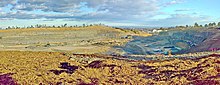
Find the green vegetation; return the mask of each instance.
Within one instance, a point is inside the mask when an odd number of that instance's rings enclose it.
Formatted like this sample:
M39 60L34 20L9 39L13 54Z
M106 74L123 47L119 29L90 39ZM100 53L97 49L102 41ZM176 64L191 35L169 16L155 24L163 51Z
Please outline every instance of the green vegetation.
M171 28L201 28L205 27L206 28L210 28L215 27L213 28L220 27L220 23L219 21L216 25L216 22L214 22L202 25L197 23L198 22L194 23L194 25L192 26L188 25L182 26L170 27ZM168 29L169 29L169 28L168 27Z
M194 27L199 27L199 25L200 24L196 23L195 22Z

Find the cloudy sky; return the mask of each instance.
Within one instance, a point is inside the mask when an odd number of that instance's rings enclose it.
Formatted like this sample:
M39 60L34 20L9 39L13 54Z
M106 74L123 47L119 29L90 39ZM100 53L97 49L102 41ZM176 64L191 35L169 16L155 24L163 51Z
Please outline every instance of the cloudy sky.
M26 26L38 24L56 25L60 25L66 23L69 25L79 25L84 23L88 24L95 23L102 23L113 26L145 26L154 27L171 26L191 24L195 22L202 24L210 22L216 22L220 21L220 14L219 16L220 8L220 0L0 0L0 27L15 26Z

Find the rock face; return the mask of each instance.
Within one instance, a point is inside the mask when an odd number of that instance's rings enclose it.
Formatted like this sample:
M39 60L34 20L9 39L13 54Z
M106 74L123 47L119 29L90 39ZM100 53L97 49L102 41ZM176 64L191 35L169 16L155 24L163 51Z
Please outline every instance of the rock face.
M214 31L201 30L203 31L196 29L191 29L193 30L187 29L189 30L184 30L178 31L180 30L174 30L163 32L161 32L157 35L152 36L148 37L139 37L135 36L133 41L129 42L123 47L120 47L128 54L142 55L151 54L168 54L170 50L172 54L179 54L191 52L206 51L212 49L212 48L215 49L220 47L220 45L217 44L220 43L220 34L216 35L217 34L212 32Z
M213 36L209 36L209 38L205 40L205 41L198 45L193 48L190 49L189 52L206 51L215 51L220 50L220 33L217 33Z
M3 74L1 75L0 76L0 85L18 85L13 79L11 76L11 74Z

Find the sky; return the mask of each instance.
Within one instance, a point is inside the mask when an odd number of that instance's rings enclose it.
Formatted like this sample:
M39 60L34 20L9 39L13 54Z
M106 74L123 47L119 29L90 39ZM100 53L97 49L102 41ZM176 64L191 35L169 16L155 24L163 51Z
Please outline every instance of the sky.
M4 28L10 26L27 26L39 24L56 25L56 26L61 25L66 23L70 25L93 24L97 23L101 23L112 26L135 26L158 27L168 27L180 25L192 25L196 22L203 24L211 22L220 22L220 14L219 16L220 8L220 0L0 0L0 27Z

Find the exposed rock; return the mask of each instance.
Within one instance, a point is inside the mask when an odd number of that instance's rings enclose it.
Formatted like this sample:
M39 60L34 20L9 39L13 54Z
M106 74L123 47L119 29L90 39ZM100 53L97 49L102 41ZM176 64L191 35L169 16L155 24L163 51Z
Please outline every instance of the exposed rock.
M220 48L218 44L220 43L220 36L215 37L210 39L217 39L217 41L213 41L213 43L209 38L214 35L214 32L210 31L202 30L204 31L196 30L180 30L182 31L176 30L169 30L171 31L166 31L162 32L157 35L146 37L135 36L133 41L128 42L125 46L119 47L115 47L117 48L121 48L128 54L132 55L132 54L136 55L140 55L159 54L163 54L167 55L171 50L172 54L179 54L186 53L189 49L194 48L196 47L194 46L205 47L204 49L204 50L200 49L198 50L194 50L199 52L201 51L205 51L208 49L205 49L206 47L209 48ZM210 43L205 43L205 42L209 42ZM203 43L205 44L202 44Z
M87 67L94 68L98 68L102 67L102 61L94 61L90 63L89 63Z
M205 41L192 48L187 52L197 52L200 51L198 52L205 51L215 51L220 50L220 44L219 46L220 42L220 33L217 33L213 36L211 36L205 40L203 40Z
M0 77L0 85L18 85L13 79L11 76L13 74L1 74Z
M67 62L63 62L59 64L62 66L58 67L65 70L49 70L52 72L56 75L59 75L64 72L69 74L73 74L76 69L78 69L78 67L76 66L71 65Z

